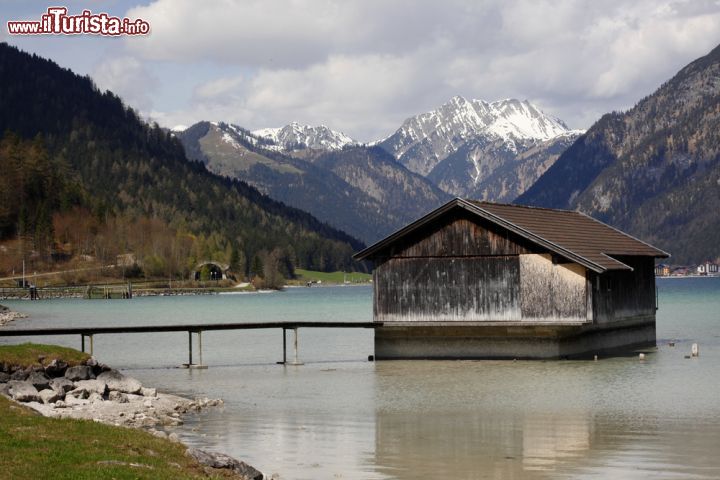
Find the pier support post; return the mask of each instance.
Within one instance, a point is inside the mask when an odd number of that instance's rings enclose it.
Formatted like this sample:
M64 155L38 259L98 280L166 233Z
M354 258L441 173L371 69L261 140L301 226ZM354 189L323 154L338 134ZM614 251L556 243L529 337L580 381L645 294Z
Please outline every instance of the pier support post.
M205 369L208 367L203 363L202 354L202 331L198 331L197 333L198 337L198 348L199 364L193 366L190 368Z
M90 350L89 352L92 357L94 354L94 349L93 334L89 335L89 342Z
M298 328L294 326L293 330L294 334L294 358L292 362L289 363L292 365L303 365L303 362L298 361Z
M188 359L187 368L191 368L189 367L193 364L192 351L192 332L188 330L188 353L189 355Z
M287 364L286 351L286 328L282 326L282 348L283 350L282 361L278 361L277 364L283 364L283 365Z
M83 334L81 334L81 352L85 353L85 335Z
M202 331L197 331L198 337L198 348L199 364L193 363L192 331L188 331L188 363L181 365L185 368L192 369L207 369L207 366L203 364L202 357Z

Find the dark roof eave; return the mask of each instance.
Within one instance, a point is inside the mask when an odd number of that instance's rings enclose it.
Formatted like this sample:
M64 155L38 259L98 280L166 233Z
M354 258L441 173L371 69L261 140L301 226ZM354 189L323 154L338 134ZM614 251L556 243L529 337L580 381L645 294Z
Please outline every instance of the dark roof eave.
M636 241L643 244L659 253L652 256L655 258L670 258L671 254L660 249L641 240L634 236L620 230L606 223L596 219L584 213L585 212L578 211L578 213L590 219L591 220L601 224L621 234L631 238ZM616 255L623 255L622 253L606 252L604 253L609 256Z

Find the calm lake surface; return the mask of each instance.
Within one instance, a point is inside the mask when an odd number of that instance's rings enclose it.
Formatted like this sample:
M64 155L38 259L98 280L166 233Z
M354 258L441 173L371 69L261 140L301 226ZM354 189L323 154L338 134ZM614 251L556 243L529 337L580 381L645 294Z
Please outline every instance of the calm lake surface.
M226 406L191 417L179 432L186 443L227 453L254 465L268 475L276 473L283 479L367 479L598 478L631 479L662 478L693 479L720 478L720 278L659 279L658 348L641 362L636 357L578 361L417 361L367 362L367 356L373 353L372 330L300 329L300 357L305 366L275 365L282 357L282 338L279 330L214 332L203 333L203 359L210 369L189 371L175 367L187 359L187 333L96 336L94 346L97 359L126 371L147 385L178 394L224 398ZM286 292L208 296L136 298L132 300L84 300L2 301L12 308L32 315L7 328L292 320L335 321L372 321L371 287L290 288ZM35 338L31 340L79 347L79 337ZM685 359L694 341L700 344L700 358ZM0 338L0 344L30 340Z

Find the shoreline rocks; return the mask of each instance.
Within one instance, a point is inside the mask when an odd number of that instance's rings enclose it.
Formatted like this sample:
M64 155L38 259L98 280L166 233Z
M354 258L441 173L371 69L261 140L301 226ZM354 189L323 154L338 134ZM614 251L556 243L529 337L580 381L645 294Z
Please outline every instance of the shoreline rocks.
M182 415L198 412L206 408L224 405L221 399L198 398L194 400L170 394L160 393L154 388L145 387L137 380L91 358L82 365L69 367L64 361L53 361L44 366L39 365L25 368L0 363L0 394L25 405L47 417L85 419L121 427L141 428L158 437L180 442L179 435L171 429L184 424ZM187 453L207 468L232 471L238 478L260 480L264 475L252 467L227 455L188 449L196 453Z
M0 364L0 392L13 400L23 403L46 416L90 419L110 424L146 428L158 425L179 425L183 423L175 415L177 411L185 412L196 411L195 407L221 404L220 400L212 402L205 400L195 401L167 394L158 394L156 389L143 387L139 381L90 358L82 365L68 366L66 362L54 360L47 364L24 368L17 366Z
M0 327L1 327L17 319L22 318L27 318L27 315L19 312L11 311L7 306L0 305Z
M184 455L195 459L199 463L204 466L216 469L227 469L237 474L242 478L250 480L263 480L264 476L261 472L246 463L224 454L206 451L195 448L189 448Z

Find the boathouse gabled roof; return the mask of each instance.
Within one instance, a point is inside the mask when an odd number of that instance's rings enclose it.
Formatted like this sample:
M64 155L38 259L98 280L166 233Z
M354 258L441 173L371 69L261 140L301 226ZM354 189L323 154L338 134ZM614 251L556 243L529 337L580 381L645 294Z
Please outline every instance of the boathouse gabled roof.
M615 257L624 256L645 256L659 258L668 258L669 254L580 212L574 211L475 201L456 198L388 237L354 255L357 260L370 259L380 255L389 246L454 209L460 208L506 229L564 258L582 265L591 270L600 273L610 270L633 270Z

